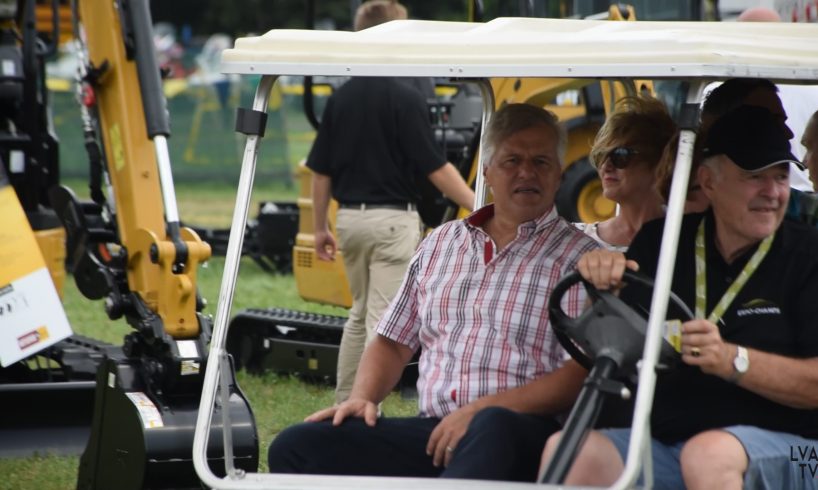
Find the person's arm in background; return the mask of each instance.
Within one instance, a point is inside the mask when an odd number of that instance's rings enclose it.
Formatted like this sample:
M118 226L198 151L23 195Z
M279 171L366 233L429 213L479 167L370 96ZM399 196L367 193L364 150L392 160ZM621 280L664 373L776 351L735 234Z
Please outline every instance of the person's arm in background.
M425 174L431 183L447 197L462 207L472 212L474 206L474 193L466 183L455 166L447 161L440 166L440 162L446 158L442 152L440 146L435 140L434 133L429 120L428 107L425 99L418 90L410 89L404 93L398 124L402 129L398 134L398 149L405 157L408 164L420 173Z
M443 166L429 174L428 177L432 184L442 192L446 196L463 208L473 212L474 204L474 193L469 187L453 164L446 162Z
M329 176L314 172L312 180L312 191L315 247L316 253L319 259L329 261L334 260L337 247L335 239L329 229L327 216L331 189L331 180Z

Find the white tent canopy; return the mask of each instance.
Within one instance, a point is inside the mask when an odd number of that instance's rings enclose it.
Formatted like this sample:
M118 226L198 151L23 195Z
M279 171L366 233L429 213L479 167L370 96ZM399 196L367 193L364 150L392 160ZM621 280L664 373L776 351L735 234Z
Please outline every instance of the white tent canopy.
M500 18L487 23L469 23L426 21L395 21L357 32L292 30L273 30L261 36L236 39L235 48L222 52L222 69L225 73L295 75L486 77L521 76L552 77L632 77L655 78L712 77L760 77L782 80L818 81L818 25L775 23L655 22L625 22L524 18Z

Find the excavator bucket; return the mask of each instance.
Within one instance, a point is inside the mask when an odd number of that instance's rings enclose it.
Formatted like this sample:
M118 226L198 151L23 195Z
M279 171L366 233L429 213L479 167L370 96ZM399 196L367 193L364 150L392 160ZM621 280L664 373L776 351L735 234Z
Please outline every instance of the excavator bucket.
M145 383L140 363L114 353L101 365L97 377L93 424L88 444L81 458L77 489L201 489L201 484L194 470L192 459L193 438L199 402L199 394L195 392L179 395L171 392L158 393ZM258 440L253 414L246 398L233 378L228 381L230 396L226 405L219 399L216 404L218 413L225 409L229 410L235 467L246 472L255 472L258 466ZM225 475L223 438L221 416L213 417L208 449L208 460L213 473Z
M64 266L58 263L57 272L49 274L48 266L55 264L50 255L42 252L38 244L53 241L56 220L54 214L33 204L27 213L13 187L9 184L4 167L0 164L0 214L3 218L3 228L0 233L0 301L0 404L7 409L8 416L0 417L0 457L21 457L36 454L79 454L87 439L93 405L94 375L106 344L71 335L71 330L60 304L57 287L64 273ZM49 238L38 242L38 231Z
M6 407L13 407L14 416L0 417L0 458L15 457L26 457L35 454L79 455L88 441L93 411L96 369L106 350L117 348L99 341L75 335L34 356L0 371L0 403Z

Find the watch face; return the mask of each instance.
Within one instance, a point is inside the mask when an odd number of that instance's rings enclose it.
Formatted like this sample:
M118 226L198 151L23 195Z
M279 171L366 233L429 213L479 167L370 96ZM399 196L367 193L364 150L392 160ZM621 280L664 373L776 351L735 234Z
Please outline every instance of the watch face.
M749 366L749 359L745 357L738 356L734 358L733 364L736 371L740 373L744 373L748 370Z

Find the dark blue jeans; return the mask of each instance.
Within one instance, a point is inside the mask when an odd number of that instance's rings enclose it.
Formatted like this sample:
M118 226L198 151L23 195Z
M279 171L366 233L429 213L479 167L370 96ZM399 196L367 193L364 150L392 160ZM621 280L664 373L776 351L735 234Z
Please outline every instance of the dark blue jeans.
M302 423L286 429L275 438L268 451L269 472L353 475L465 478L499 480L535 481L541 453L547 437L559 429L559 425L550 418L519 414L502 408L488 408L478 413L472 421L467 432L459 443L447 468L433 467L431 458L425 451L429 436L439 421L435 418L380 418L375 427L369 427L360 419L349 419L338 427L333 427L329 421L314 423Z
M459 442L453 455L452 462L441 476L451 478L461 478L514 481L535 482L542 452L547 438L561 428L553 418L522 414L504 408L490 407L477 413L470 424L467 432Z
M374 427L368 427L361 418L349 418L337 427L333 427L330 421L300 423L283 430L271 443L268 453L268 464L270 473L297 473L351 475L437 477L443 469L433 467L431 457L426 455L425 448L430 434L440 420L435 418L394 418L384 417L379 419Z

